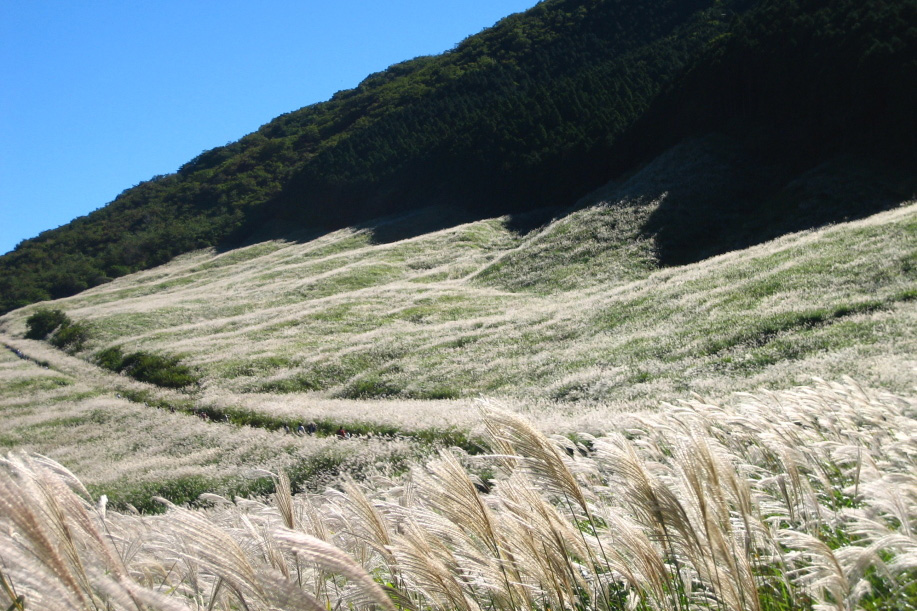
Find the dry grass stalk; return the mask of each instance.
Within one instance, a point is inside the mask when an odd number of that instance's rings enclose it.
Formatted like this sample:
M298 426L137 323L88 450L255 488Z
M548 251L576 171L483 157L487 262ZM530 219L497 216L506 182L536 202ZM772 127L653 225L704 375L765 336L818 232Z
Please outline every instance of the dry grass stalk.
M20 595L28 608L117 609L381 609L499 611L530 609L709 609L718 611L807 608L852 610L868 604L902 605L915 591L913 575L917 567L917 472L912 441L917 437L917 404L911 400L874 393L851 383L818 383L815 387L745 396L738 406L714 405L699 398L654 414L636 414L621 423L623 433L612 432L577 443L545 436L515 415L489 410L487 426L494 438L496 478L484 484L469 474L460 456L447 451L398 481L350 482L323 495L292 495L282 474L271 502L208 497L215 505L205 511L171 507L165 516L143 517L103 511L84 500L72 475L43 459L11 456L0 468L0 601L13 610Z

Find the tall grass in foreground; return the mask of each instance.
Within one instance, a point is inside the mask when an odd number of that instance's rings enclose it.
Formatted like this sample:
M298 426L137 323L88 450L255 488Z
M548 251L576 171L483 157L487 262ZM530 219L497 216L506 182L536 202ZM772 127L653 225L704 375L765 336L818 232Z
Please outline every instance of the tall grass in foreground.
M91 500L76 478L48 459L20 455L7 457L0 472L0 609L388 609L443 609L469 611L513 609L703 609L748 611L798 609L910 609L917 598L917 401L864 390L851 381L745 396L732 406L712 405L698 398L648 414L624 416L603 437L548 438L517 415L486 406L482 409L493 453L481 459L446 451L399 480L347 481L321 495L292 495L285 475L278 474L274 498L260 501L205 496L212 506L204 511L173 507L161 517L118 514Z

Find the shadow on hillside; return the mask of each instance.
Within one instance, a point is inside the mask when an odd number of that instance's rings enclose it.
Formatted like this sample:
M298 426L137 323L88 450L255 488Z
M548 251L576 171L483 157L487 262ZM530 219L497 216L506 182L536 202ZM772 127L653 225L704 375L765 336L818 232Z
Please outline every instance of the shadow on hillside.
M642 226L641 235L654 241L659 262L663 267L693 263L719 254L756 245L787 233L860 218L894 207L916 195L917 178L903 167L896 170L860 158L838 157L801 171L771 160L762 160L733 138L714 134L684 140L619 182L609 184L584 197L579 203L561 207L547 207L504 215L507 229L523 236L575 210L599 202L658 202ZM415 210L393 214L352 226L371 232L373 244L387 244L497 216L452 202L435 204ZM248 232L244 238L220 249L227 250L272 239L307 242L336 229L290 230L303 224L268 215L259 220L256 231Z
M655 238L659 263L664 266L674 266L697 262L716 255L753 246L789 233L862 218L892 208L913 197L913 189L909 193L894 182L859 168L850 173L839 171L843 167L828 163L818 167L776 189L765 189L763 193L745 193L733 198L694 199L680 196L679 192L669 192L644 225L643 234Z
M369 231L373 244L387 244L409 239L468 223L499 217L504 218L504 228L522 237L570 211L567 207L544 207L533 210L510 212L502 214L496 211L486 212L469 208L458 204L433 204L422 208L379 217L350 225L353 229ZM312 228L302 228L309 223L296 219L288 219L283 213L275 214L269 208L257 211L257 218L248 219L239 231L215 250L221 253L271 240L304 243L344 228L346 226L324 226Z
M892 208L913 197L917 186L912 175L903 170L892 170L863 159L840 157L822 163L801 173L751 155L734 141L712 134L684 142L656 158L622 185L617 196L661 201L643 225L642 235L655 241L659 263L665 267L697 262L716 255L756 245L788 233L861 218Z
M431 206L422 209L369 222L358 226L371 232L373 242L377 244L385 244L413 238L437 231L454 227L463 224L491 218L485 215L472 213L457 207ZM508 230L523 236L547 224L561 211L557 208L542 208L536 210L514 213L506 215L504 225Z

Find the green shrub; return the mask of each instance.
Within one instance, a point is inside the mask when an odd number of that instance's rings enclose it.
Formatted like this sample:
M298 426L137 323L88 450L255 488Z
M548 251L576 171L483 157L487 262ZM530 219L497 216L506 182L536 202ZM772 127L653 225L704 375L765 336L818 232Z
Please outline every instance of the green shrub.
M179 357L158 355L141 352L135 352L124 357L122 364L123 370L130 376L137 380L154 384L159 386L173 388L181 388L189 385L197 381L191 370L188 366L181 364Z
M185 505L194 504L200 495L219 488L220 482L201 475L190 475L169 480L149 482L143 482L115 487L94 485L87 487L94 496L105 494L109 497L110 507L115 510L124 511L130 506L144 514L159 514L164 513L166 506L154 500L154 497L162 497L177 505Z
M321 390L325 387L322 381L314 372L308 372L293 376L293 377L269 381L259 385L256 388L258 392L275 393L289 393L304 392Z
M43 340L62 325L68 325L72 322L67 315L62 311L58 309L52 309L42 308L37 310L26 320L27 330L25 337L29 339Z
M122 350L118 347L112 347L102 351L96 355L96 361L99 366L112 371L119 372L122 370L122 365L124 358Z
M183 388L199 381L190 367L181 363L179 357L167 355L158 355L139 351L124 355L120 347L112 347L102 351L96 355L96 362L101 366L112 371L125 374L137 380L168 388Z
M339 393L340 398L357 399L365 399L391 397L399 394L402 389L375 375L371 375L353 380L345 389Z
M68 320L61 324L49 340L51 344L58 348L70 352L80 351L90 336L90 328L86 323L80 322L72 323Z
M43 308L37 310L26 320L27 330L25 337L29 339L43 340L47 339L51 344L60 349L70 352L81 350L90 336L90 327L86 323L74 322L60 309L51 309Z

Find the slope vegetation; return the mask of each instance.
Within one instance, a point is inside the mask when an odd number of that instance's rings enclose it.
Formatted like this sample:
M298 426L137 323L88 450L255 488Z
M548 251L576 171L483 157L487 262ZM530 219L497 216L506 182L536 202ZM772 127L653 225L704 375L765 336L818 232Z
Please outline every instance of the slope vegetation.
M910 207L857 224L789 238L682 267L659 269L658 256L666 235L646 233L647 222L665 208L683 206L685 201L723 201L734 197L737 183L731 147L715 137L679 145L622 183L610 183L542 227L517 233L508 217L483 220L400 240L394 237L417 225L419 213L396 216L368 227L340 230L306 242L270 241L228 252L200 251L153 270L126 277L56 303L89 331L86 344L74 347L83 358L122 371L127 354L145 353L179 357L197 373L201 393L312 392L326 398L374 398L427 399L472 397L482 393L541 399L609 399L706 385L727 375L768 376L781 364L848 348L868 351L875 340L876 319L888 315L892 325L905 322L893 313L913 299L915 226ZM13 334L22 334L35 306L5 315L2 328ZM801 191L815 189L827 179L816 172L794 186Z
M450 450L412 467L408 478L375 477L361 484L349 479L322 494L293 496L288 478L274 474L274 495L256 501L204 495L207 508L187 509L163 502L169 513L152 517L111 511L61 465L43 457L14 456L0 463L0 542L4 555L0 603L10 609L138 609L169 611L209 608L261 610L361 607L475 611L484 607L498 611L571 608L593 611L907 609L917 594L914 525L917 493L914 451L916 402L847 383L746 396L738 403L719 405L695 400L653 415L619 414L608 433L579 442L545 436L517 415L488 408L483 414L488 433L487 480L471 470L468 458Z
M475 401L494 396L551 432L600 432L618 411L648 409L694 392L719 401L736 391L788 387L816 376L836 378L853 373L863 382L905 394L914 387L917 346L917 205L909 202L863 220L799 233L681 267L659 268L657 238L643 234L644 223L669 201L705 190L724 172L719 138L675 148L625 181L606 185L554 220L520 233L506 216L400 239L427 216L421 212L392 217L368 227L339 230L309 241L272 240L227 252L203 250L56 302L31 306L0 316L0 339L31 362L6 353L2 368L3 447L36 450L58 458L115 499L148 500L153 492L184 501L205 490L244 491L255 485L238 479L240 467L290 470L298 486L323 481L319 475L386 462L396 467L437 440L475 452L480 433ZM87 332L82 344L69 344L70 356L43 341L24 339L31 316L53 307ZM181 364L195 381L177 388L156 386L125 361ZM330 441L339 428L374 436L372 444ZM315 424L315 436L296 436L298 425ZM95 469L102 455L113 469Z

